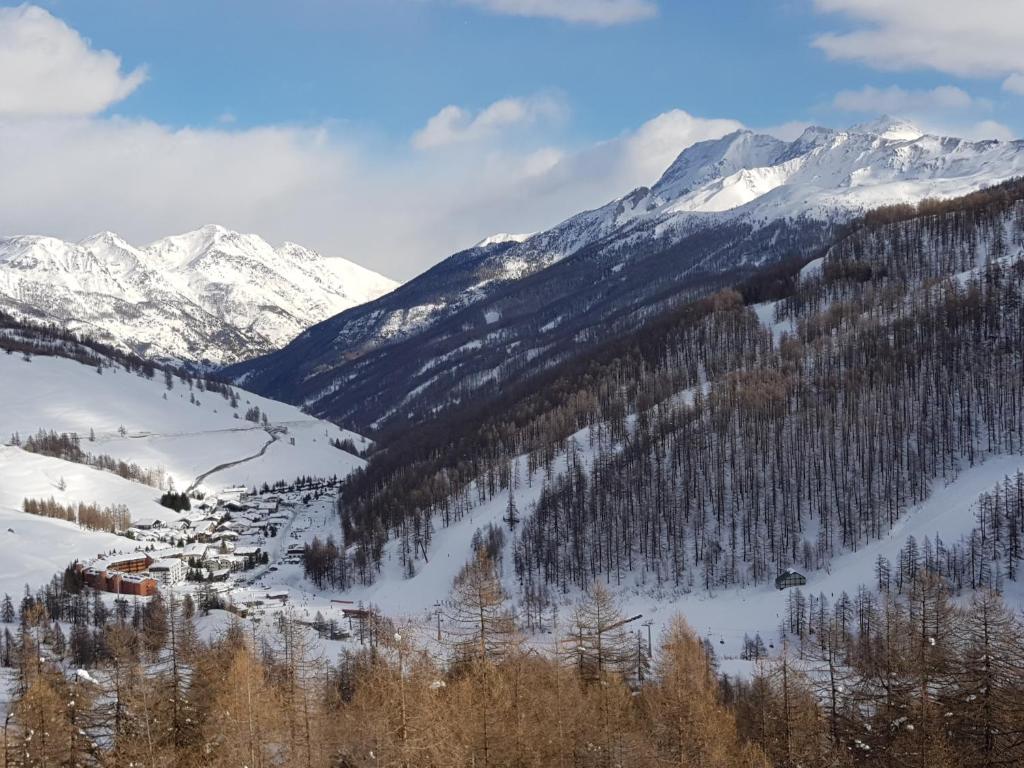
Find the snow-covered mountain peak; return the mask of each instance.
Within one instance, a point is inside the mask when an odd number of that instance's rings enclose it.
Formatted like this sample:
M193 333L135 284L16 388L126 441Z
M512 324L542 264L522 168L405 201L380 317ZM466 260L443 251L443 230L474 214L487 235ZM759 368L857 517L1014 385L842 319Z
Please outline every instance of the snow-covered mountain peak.
M251 258L255 256L272 254L274 249L264 240L257 235L240 233L218 225L206 225L196 230L163 238L150 244L146 250L175 265L180 266L192 262L213 252L231 255L241 255Z
M91 333L141 353L192 361L231 362L282 346L308 326L391 291L397 283L343 259L329 258L290 242L276 249L258 235L240 233L218 225L207 225L193 231L163 238L143 247L135 247L114 232L101 232L74 244L41 235L0 239L0 309L41 311L57 322L87 327Z
M92 256L99 264L118 264L123 267L130 268L138 266L140 262L145 260L145 255L137 248L115 233L104 231L79 241L78 245ZM57 240L58 248L66 246L61 241Z
M898 141L914 141L926 135L916 125L903 119L887 115L883 115L874 121L857 125L851 128L851 132L872 134L884 139Z
M1024 142L973 141L916 134L904 122L885 117L869 126L844 129L813 126L792 142L743 129L684 149L651 188L641 186L596 208L581 212L523 241L460 252L379 302L348 312L301 335L287 350L233 370L251 387L302 400L312 410L377 425L413 412L414 403L459 398L463 392L511 377L510 370L534 371L603 337L593 329L641 323L697 285L715 284L727 275L738 277L759 265L818 251L834 237L837 227L879 206L963 195L1024 174ZM420 371L408 377L394 377L398 369Z
M820 147L825 147L833 144L842 132L825 126L811 125L804 129L800 136L788 145L786 155L792 156Z
M476 243L473 248L484 248L489 246L510 243L521 243L529 239L534 233L525 233L521 234L507 233L496 233L485 238Z
M134 249L121 236L116 233L109 231L102 231L81 240L78 244L86 248L103 246L127 249Z
M623 247L633 248L650 239L661 248L700 229L741 221L758 229L781 219L832 222L847 220L877 206L917 201L927 197L954 197L1024 174L1024 142L971 141L926 135L904 120L884 116L873 122L843 130L811 125L791 142L744 129L685 148L651 188L641 187L598 208L584 212L495 254L480 273L507 281L535 272L600 242L611 252ZM462 305L451 297L447 305Z
M972 141L927 135L905 120L883 115L880 119L844 130L811 125L795 140L788 143L766 135L738 130L719 139L697 143L683 151L652 189L640 221L653 221L660 236L670 227L684 232L692 222L684 216L715 214L718 219L737 218L763 223L781 218L843 219L877 206L900 202L914 202L925 197L949 197L964 194L1024 173L1024 142Z
M699 142L683 150L650 190L654 195L665 200L671 200L688 193L700 185L728 176L742 169L770 165L778 159L786 147L786 143L774 137L745 130L738 130L719 139Z
M743 129L712 140L701 141L684 149L651 188L641 187L598 208L577 214L552 228L506 247L476 267L486 279L512 280L540 270L599 242L612 251L651 240L661 248L702 228L742 222L758 229L780 220L845 221L874 207L932 197L955 197L1024 173L1024 142L976 142L925 135L906 121L884 116L870 123L845 130L811 125L793 142ZM468 297L448 297L446 306L461 306Z
M322 256L318 252L314 250L290 241L284 241L278 250L279 253L283 253L299 259L308 258L316 258Z

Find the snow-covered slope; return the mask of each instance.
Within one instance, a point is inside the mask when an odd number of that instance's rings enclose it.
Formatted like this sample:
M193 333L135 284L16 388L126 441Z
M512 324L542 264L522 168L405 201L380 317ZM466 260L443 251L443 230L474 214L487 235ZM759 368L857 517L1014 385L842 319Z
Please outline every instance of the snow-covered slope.
M532 237L532 233L512 234L514 233L496 233L481 240L472 247L477 248L485 248L492 245L496 245L508 243L521 243Z
M700 227L738 220L759 226L781 219L845 220L882 205L955 197L1024 174L1024 141L973 141L925 134L910 124L887 116L876 121L842 130L810 126L792 143L742 129L716 140L702 141L684 150L653 186L639 189L596 210L582 213L502 254L510 274L522 271L524 265L547 265L613 234L618 243L675 239Z
M870 585L877 559L881 556L898 563L899 552L909 537L954 542L971 534L978 497L1004 478L1024 468L1024 456L995 456L973 467L965 468L950 484L934 483L929 499L908 509L891 532L861 549L836 556L827 569L808 571L806 593L836 598L844 591L853 596L861 585ZM739 655L745 634L774 638L786 614L788 593L766 584L709 591L699 588L675 588L669 583L659 585L652 574L638 571L607 584L621 601L626 615L641 614L655 623L655 634L667 628L673 617L681 613L696 632L713 642L718 652L728 656ZM463 519L446 527L436 524L432 545L435 553L428 562L417 561L415 575L408 578L400 562L399 541L386 544L384 569L371 586L356 585L338 596L378 606L388 616L422 620L429 627L432 606L449 599L455 577L464 564L473 557L473 536L490 525L503 527L508 498L500 494L475 508ZM515 539L509 535L499 566L512 607L522 611L522 591L514 569ZM539 470L530 484L525 483L514 493L518 509L528 511L539 495L544 481ZM551 590L560 612L570 613L580 591L571 589L565 595ZM294 566L283 576L292 587L304 586L300 566ZM1007 585L1012 593L1020 592L1018 585ZM592 458L584 450L583 459L588 462ZM576 437L586 439L585 431ZM519 461L525 466L525 455Z
M597 209L577 214L551 229L529 236L494 235L477 244L474 249L510 243L475 266L491 280L510 280L529 275L590 246L617 253L625 249L664 248L699 229L741 223L760 228L780 220L844 221L880 206L932 198L953 198L1024 174L1024 141L976 141L925 134L908 122L887 116L843 130L811 126L792 142L742 129L718 139L700 142L685 149L652 187L641 187ZM460 297L452 297L447 303L460 305Z
M14 432L24 438L40 429L79 434L85 452L108 455L152 469L163 469L178 490L191 486L201 474L219 465L253 456L272 440L268 431L281 430L263 456L209 476L202 484L206 491L241 483L248 485L292 479L298 475L343 476L364 463L362 459L333 447L329 441L351 439L359 448L367 445L361 436L310 416L296 408L237 389L237 409L221 395L193 387L174 376L169 390L162 375L150 380L115 367L97 370L64 358L35 356L30 362L17 355L0 355L0 422L5 443ZM259 408L261 423L245 420L247 410Z
M0 443L7 443L16 432L22 440L41 429L78 434L85 453L109 456L166 473L165 487L183 490L193 487L210 494L234 485L254 486L303 476L342 477L365 464L363 459L334 446L331 441L351 440L359 450L369 446L364 437L309 416L296 408L236 389L237 408L221 394L189 386L188 382L173 376L169 390L164 375L149 379L114 365L98 369L65 358L0 354ZM14 445L0 445L0 592L18 593L25 582L38 584L75 559L89 558L113 548L129 551L133 544L123 537L88 531L69 523L25 514L21 506L24 498L51 498L65 505L81 502L100 506L127 505L133 519L147 518L174 519L177 515L157 503L162 490L84 465L25 451ZM244 419L250 408L260 408L259 424Z
M107 231L74 244L41 235L0 239L0 307L22 314L43 316L141 354L184 361L229 363L281 347L309 326L346 309L377 298L393 289L397 283L343 259L329 258L290 242L276 249L256 235L233 232L218 226L207 226L193 232L166 238L140 248Z

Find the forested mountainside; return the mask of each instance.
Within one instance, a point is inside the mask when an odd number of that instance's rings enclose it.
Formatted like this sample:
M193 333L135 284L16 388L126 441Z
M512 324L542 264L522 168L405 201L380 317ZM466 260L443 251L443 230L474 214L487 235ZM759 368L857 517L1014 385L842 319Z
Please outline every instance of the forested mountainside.
M401 430L443 411L457 411L468 403L492 400L515 381L542 372L596 347L612 336L630 332L664 311L728 284L739 275L751 273L761 259L768 262L816 256L839 228L838 224L802 220L777 222L759 228L745 222L728 222L700 229L671 242L658 241L650 244L595 242L541 270L499 281L475 268L468 272L465 263L509 250L508 243L485 247L486 254L461 253L382 299L316 325L279 352L227 368L224 373L246 387L286 401L299 402L318 415L375 430ZM368 341L360 335L384 316L392 316L396 336ZM418 301L417 309L400 309L401 303ZM436 305L437 313L421 308Z
M952 201L879 210L865 218L821 259L776 269L687 304L600 351L507 391L499 404L428 424L386 444L347 486L340 506L345 543L353 549L337 563L339 583L373 581L386 539L399 535L414 542L404 550L413 562L428 552L432 525L443 526L520 481L516 456L547 473L539 501L515 529L515 568L524 592L538 593L640 570L681 587L763 583L789 564L823 568L832 556L886 534L908 505L926 498L936 484L992 454L1019 451L1024 443L1024 184L1018 181ZM1021 520L1001 528L998 559L1019 557ZM949 566L977 584L983 558L957 559ZM569 472L558 476L549 470L558 456L568 457ZM584 429L586 444L570 437Z
M812 127L791 143L743 130L686 148L652 187L641 187L594 210L582 212L547 230L525 238L495 238L455 255L380 300L349 310L307 330L281 351L227 369L238 382L267 396L303 404L315 414L372 430L410 426L441 412L497 396L512 382L547 370L577 355L590 353L614 335L631 333L665 311L742 279L766 265L816 256L857 216L882 205L964 194L1024 173L1024 142L971 141L930 135L887 117L877 123L840 130Z

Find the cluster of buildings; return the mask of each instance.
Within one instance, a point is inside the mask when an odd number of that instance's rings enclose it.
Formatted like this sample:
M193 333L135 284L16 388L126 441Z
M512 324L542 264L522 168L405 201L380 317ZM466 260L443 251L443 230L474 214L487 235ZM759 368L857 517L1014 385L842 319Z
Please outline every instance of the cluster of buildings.
M276 496L248 499L243 488L230 488L215 498L199 501L191 511L168 514L167 518L135 519L128 533L131 538L148 546L144 551L121 556L101 557L79 568L87 585L98 590L136 596L150 596L162 587L172 587L191 577L197 580L224 581L234 572L250 569L265 562L264 547L267 539L276 536L279 528L289 521L291 504Z

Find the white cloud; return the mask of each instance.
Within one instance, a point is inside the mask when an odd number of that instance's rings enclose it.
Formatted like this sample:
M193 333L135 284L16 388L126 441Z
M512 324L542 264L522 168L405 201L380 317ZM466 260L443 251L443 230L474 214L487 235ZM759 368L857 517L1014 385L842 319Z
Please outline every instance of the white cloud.
M606 153L621 145L621 171L624 184L615 195L620 195L636 185L652 183L672 163L683 149L697 142L717 138L744 127L740 122L729 119L707 119L694 116L683 110L675 109L649 120L634 132L609 144L602 145Z
M820 11L843 13L858 25L852 31L820 35L813 43L831 58L860 61L876 68L888 70L928 68L960 76L1003 76L1015 72L1024 72L1024 2L1018 0L875 0L813 0Z
M109 51L95 50L74 30L39 7L24 5L13 8L0 8L0 116L86 115L98 113L129 95L146 79L145 70L141 68L122 74L120 58Z
M945 133L970 139L979 140L996 139L1004 141L1009 141L1017 138L1017 134L1008 126L1000 122L992 120L985 120L966 126L959 130Z
M1024 95L1024 73L1016 72L1007 77L1002 86L1004 90L1017 94Z
M408 278L443 258L495 231L537 231L656 179L682 149L698 140L718 137L740 126L733 120L705 120L676 109L614 139L580 146L560 146L550 142L550 127L568 113L562 99L549 95L502 99L476 113L452 106L436 114L412 140L387 147L347 125L236 127L226 112L211 129L174 128L143 119L101 115L102 110L131 92L145 78L142 70L123 75L117 55L93 50L75 31L36 7L0 11L0 169L0 235L38 233L76 240L108 228L139 244L213 222L244 231L257 232L273 242L289 240L313 246L327 255L345 256L394 277ZM578 15L585 6L623 9L631 3L570 2L564 5Z
M542 121L560 120L567 114L567 108L561 100L545 94L524 98L506 98L497 101L475 114L459 106L453 105L446 106L428 120L425 126L412 137L412 144L419 149L428 149L489 139L512 127L530 126Z
M385 151L339 134L337 126L231 129L172 129L149 121L101 117L0 120L0 167L4 167L4 182L0 187L0 234L41 233L75 240L108 228L140 243L212 222L260 234L274 242L290 240L312 246L329 255L344 256L395 277L408 278L451 253L495 231L534 231L547 227L580 210L597 206L639 185L652 183L683 148L699 140L717 137L740 126L732 120L703 120L678 110L664 114L615 139L581 147L561 147L539 142L523 147L503 143L500 138L464 143L442 153L411 151L402 145Z
M657 4L652 0L456 0L461 4L477 7L494 13L517 16L551 18L574 23L585 23L607 26L634 22L655 17L658 12Z
M841 90L834 98L833 103L835 107L844 111L905 114L934 110L964 110L979 107L989 109L990 105L986 102L977 100L961 88L947 85L928 90L906 90L897 86L881 89L871 86L866 86L859 90Z
M1013 131L1005 124L989 119L977 121L977 114L993 109L990 101L973 97L961 88L947 85L927 90L909 90L894 86L882 89L870 86L857 90L840 91L833 99L832 106L838 110L875 115L887 113L911 120L921 130L930 134L952 136L975 140L992 139L1008 140L1014 138Z

